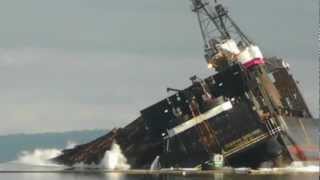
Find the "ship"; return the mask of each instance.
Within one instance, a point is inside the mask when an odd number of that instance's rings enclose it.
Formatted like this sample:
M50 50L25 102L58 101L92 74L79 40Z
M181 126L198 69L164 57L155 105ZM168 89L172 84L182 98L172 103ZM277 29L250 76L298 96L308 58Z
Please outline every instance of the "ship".
M319 161L318 120L313 117L294 78L290 73L290 65L282 59L277 57L264 57L258 45L250 39L246 35L234 21L223 4L204 0L191 0L192 9L198 20L204 45L204 55L208 68L212 69L214 73L208 77L202 78L195 76L190 77L190 86L182 89L171 87L166 89L170 96L140 111L140 116L129 124L122 128L115 128L105 135L85 144L78 145L71 149L65 149L61 155L52 160L58 163L70 166L78 163L91 164L99 164L103 158L106 151L110 150L114 143L118 144L131 167L135 169L148 169L156 159L162 168L200 167L205 168L217 157L222 157L225 166L259 168L263 163L268 162L275 166L282 166L287 165L294 161Z

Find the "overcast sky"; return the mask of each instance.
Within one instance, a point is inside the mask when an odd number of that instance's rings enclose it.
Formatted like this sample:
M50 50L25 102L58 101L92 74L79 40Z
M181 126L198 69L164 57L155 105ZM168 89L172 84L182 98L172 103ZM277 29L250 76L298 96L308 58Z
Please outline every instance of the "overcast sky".
M188 78L194 74L203 77L213 72L207 70L203 55L203 46L196 18L190 9L190 1L186 0L68 0L0 0L0 115L1 119L0 134L45 132L99 128L108 129L125 125L138 116L140 110L167 96L165 89L167 86L182 88L189 84ZM281 56L291 64L291 71L300 82L303 93L315 116L318 108L317 40L318 4L313 0L224 0L232 16L246 33L260 46L266 56Z

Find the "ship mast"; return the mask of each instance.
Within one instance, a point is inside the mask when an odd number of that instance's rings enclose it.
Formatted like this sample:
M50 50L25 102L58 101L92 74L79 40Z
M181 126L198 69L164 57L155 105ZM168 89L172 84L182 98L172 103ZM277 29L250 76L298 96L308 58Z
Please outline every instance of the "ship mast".
M237 43L237 46L241 46L245 47L253 44L251 40L246 36L232 19L229 15L227 10L225 9L223 5L216 2L210 4L209 0L191 0L192 4L192 11L196 13L201 33L204 43L205 58L208 64L208 67L212 66L218 70L220 65L215 62L214 56L218 54L219 50L217 46L227 40L232 39Z

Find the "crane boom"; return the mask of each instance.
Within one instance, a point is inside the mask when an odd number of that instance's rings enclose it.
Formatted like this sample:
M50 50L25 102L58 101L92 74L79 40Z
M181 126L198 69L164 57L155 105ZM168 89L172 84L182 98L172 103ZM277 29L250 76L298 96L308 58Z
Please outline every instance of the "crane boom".
M212 3L208 0L192 0L192 11L196 13L200 28L201 33L204 43L205 58L210 65L215 64L215 66L220 66L213 62L212 62L215 55L219 54L219 48L218 50L217 45L231 39L238 44L236 46L246 47L253 43L241 30L238 26L229 15L227 10L225 9L223 5L216 2ZM220 68L214 67L218 70Z

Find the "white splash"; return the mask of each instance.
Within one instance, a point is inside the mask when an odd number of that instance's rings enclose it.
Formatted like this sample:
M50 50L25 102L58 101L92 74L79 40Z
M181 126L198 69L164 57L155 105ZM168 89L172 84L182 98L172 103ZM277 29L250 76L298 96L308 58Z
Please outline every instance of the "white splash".
M276 172L302 172L313 173L320 172L320 168L319 165L313 164L308 164L307 162L295 161L289 165L289 166L281 168L260 168L259 171L262 172L271 172L269 173Z
M126 158L122 153L121 149L119 145L115 143L113 143L110 150L105 152L104 157L98 165L92 164L77 163L72 167L81 168L105 168L111 170L126 170L130 169L130 165L127 163L127 159ZM62 154L62 150L60 149L36 149L32 151L22 151L18 156L17 160L13 162L24 164L40 166L61 166L49 160L51 159L58 156ZM74 143L76 142L68 141L65 149L69 149L74 147L78 144Z
M79 144L73 141L67 141L66 149L72 149L76 146Z
M160 160L160 156L156 156L156 157L153 161L150 166L150 170L157 170L161 169L160 161L158 160Z
M296 161L294 162L289 166L283 169L289 170L287 171L298 172L319 172L320 168L319 165L315 165L315 164L312 165L308 164L310 165L303 163L305 162Z
M104 157L101 161L100 165L103 169L104 168L111 170L126 170L130 169L130 165L127 163L127 159L126 158L122 153L121 149L119 145L115 143L113 143L111 149L108 151L106 151Z
M13 162L24 164L39 166L61 166L49 160L51 159L58 156L62 154L62 150L53 148L51 149L43 149L39 148L31 151L23 151L19 153L16 161ZM70 149L76 146L78 144L73 141L67 141L65 149Z
M61 150L57 149L36 149L32 151L22 151L18 158L16 162L23 164L33 165L42 166L57 166L57 164L55 164L49 160L51 159L58 156L62 153Z

